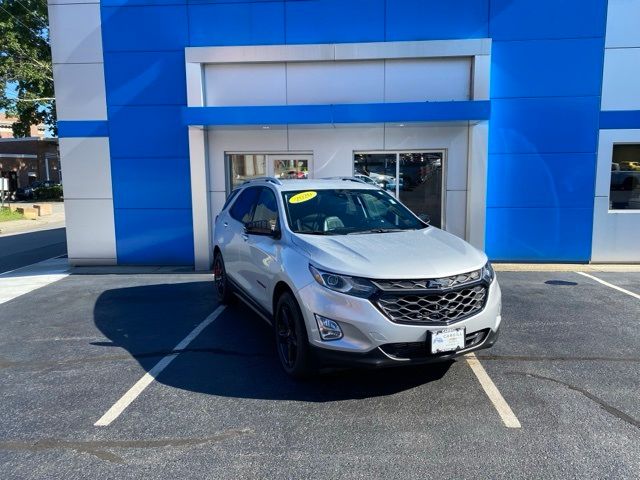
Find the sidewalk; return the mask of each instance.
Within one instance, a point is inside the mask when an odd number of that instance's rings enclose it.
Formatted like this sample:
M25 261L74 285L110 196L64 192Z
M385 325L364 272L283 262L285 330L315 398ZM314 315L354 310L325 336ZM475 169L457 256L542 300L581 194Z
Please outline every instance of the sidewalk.
M14 234L47 229L65 227L65 221L64 202L12 202L13 205L22 205L29 206L35 203L51 203L54 212L50 215L39 217L35 220L17 220L4 222L0 222L0 237L6 236ZM5 202L5 206L10 203Z

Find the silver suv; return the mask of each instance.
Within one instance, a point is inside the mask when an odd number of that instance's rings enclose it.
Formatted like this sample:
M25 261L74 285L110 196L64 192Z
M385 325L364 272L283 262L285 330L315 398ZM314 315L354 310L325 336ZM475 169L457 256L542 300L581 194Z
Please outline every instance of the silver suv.
M459 238L432 226L417 216L386 191L355 179L309 180L283 180L263 178L248 181L232 192L215 222L214 241L214 281L218 299L225 304L238 297L274 327L278 356L285 371L293 377L302 377L319 368L355 365L381 366L415 364L446 360L464 353L492 346L496 340L501 320L501 292L493 270L485 254Z

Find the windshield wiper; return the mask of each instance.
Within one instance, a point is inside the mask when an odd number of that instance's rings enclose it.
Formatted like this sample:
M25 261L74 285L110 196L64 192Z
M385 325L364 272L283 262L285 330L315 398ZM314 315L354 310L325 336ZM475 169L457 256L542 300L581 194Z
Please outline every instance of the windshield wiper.
M409 229L397 228L373 228L375 229L364 230L352 232L348 233L348 235L361 234L385 233L404 231L405 231Z
M335 233L327 231L296 231L295 233L299 234L312 235L335 235Z

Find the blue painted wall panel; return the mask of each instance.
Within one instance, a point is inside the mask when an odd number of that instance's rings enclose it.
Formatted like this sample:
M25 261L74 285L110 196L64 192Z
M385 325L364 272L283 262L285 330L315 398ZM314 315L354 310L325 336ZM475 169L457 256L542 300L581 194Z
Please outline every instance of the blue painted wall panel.
M159 209L163 208L174 209L191 209L190 175L189 158L154 157L156 158L113 158L111 164L111 173L113 185L113 194L114 208L139 208Z
M182 121L181 107L167 106L116 106L108 108L110 135L110 148L112 158L120 157L124 158L139 157L185 157L189 156L188 145L188 132ZM189 182L189 178L176 178L176 181Z
M246 106L228 107L189 107L183 110L185 122L189 125L246 125L287 124L326 124L413 121L441 121L488 120L490 113L490 101L456 101L454 102L424 102L353 104L317 105Z
M541 153L580 152L591 153L596 151L600 97L560 97L558 98L537 98L501 99L492 101L492 113L490 125L489 153ZM489 188L499 188L499 185L489 185Z
M385 41L385 0L309 0L307 1L289 1L285 3L286 13L286 42L294 44L354 42L368 42Z
M600 115L600 128L605 129L640 129L640 110L625 110L623 111L602 111Z
M595 39L574 39L527 41L494 42L492 47L491 98L554 96L577 96L600 95L603 54L603 38Z
M241 45L264 44L285 44L284 11L284 2L233 3L193 5L189 7L189 34L191 46Z
M109 129L108 122L103 120L86 120L82 121L57 121L58 135L61 138L84 137L106 137L109 133Z
M188 42L188 31L187 8L185 4L182 6L147 6L125 7L101 7L102 20L103 48L105 52L114 51L154 51L177 50L182 51Z
M119 264L182 265L194 265L192 209L145 209L115 209L114 213L115 219L117 258Z
M180 51L173 52L119 52L105 53L105 77L107 93L107 101L109 105L186 105L186 81L184 52Z
M458 0L436 1L412 0L392 0L387 2L386 11L386 41L397 41L443 39L487 38L489 29L489 0Z
M591 254L592 208L487 208L486 249L492 260L523 261L547 261L554 260L579 262L588 260Z
M490 5L491 24L490 29L490 36L495 40L569 38L604 37L607 0L491 0Z
M487 191L487 207L510 207L514 208L525 207L572 207L591 208L593 205L596 157L596 153L567 153L563 154L492 154L489 158L488 184L494 186Z

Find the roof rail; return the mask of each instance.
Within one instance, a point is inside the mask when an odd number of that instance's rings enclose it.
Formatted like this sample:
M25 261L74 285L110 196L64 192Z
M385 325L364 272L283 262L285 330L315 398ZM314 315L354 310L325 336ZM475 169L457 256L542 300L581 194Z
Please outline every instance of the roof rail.
M334 176L336 177L325 177L322 179L329 180L336 180L349 181L366 184L366 182L358 178L354 177L338 176Z
M257 177L247 180L243 183L243 185L249 183L261 181L268 182L272 183L276 185L282 185L282 182L278 179L274 177L271 177L265 176L263 177Z

